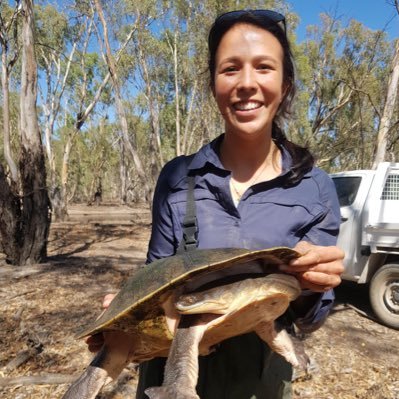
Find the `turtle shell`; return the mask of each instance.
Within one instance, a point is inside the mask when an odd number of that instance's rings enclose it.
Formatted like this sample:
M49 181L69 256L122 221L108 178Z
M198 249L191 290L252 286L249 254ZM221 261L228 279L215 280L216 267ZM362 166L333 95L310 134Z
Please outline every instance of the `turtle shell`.
M277 264L287 263L291 260L300 256L296 251L286 247L277 247L263 250L249 250L237 248L209 249L200 249L157 260L139 269L127 280L106 311L96 320L81 331L77 336L79 338L110 330L121 330L143 342L143 357L137 356L139 361L160 353L170 346L173 334L167 324L165 314L177 320L179 316L174 308L174 302L180 294L202 288L211 284L216 280L225 281L230 278L243 279L242 274L253 273L265 275L276 271Z

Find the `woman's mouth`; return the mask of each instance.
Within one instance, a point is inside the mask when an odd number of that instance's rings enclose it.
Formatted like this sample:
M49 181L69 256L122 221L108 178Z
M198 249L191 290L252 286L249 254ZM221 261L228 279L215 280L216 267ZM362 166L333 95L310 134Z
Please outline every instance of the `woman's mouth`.
M241 101L233 104L233 108L238 111L251 111L260 108L262 105L263 104L257 101Z

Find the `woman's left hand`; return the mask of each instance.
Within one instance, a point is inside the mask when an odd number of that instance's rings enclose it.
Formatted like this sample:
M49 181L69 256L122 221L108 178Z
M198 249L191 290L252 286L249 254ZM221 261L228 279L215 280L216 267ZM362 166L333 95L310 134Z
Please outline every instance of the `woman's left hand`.
M287 265L283 265L280 267L282 271L294 274L298 279L303 289L308 289L315 292L325 292L337 286L341 283L341 275L344 270L343 262L344 252L336 246L317 246L305 241L301 241L293 248L303 256L293 260Z

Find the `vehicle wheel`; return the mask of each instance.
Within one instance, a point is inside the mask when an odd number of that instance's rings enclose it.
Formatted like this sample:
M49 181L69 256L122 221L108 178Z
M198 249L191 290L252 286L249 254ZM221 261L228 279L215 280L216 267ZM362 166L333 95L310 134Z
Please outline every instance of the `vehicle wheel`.
M387 264L378 270L374 275L370 283L370 299L372 308L379 319L386 325L399 330L399 264Z

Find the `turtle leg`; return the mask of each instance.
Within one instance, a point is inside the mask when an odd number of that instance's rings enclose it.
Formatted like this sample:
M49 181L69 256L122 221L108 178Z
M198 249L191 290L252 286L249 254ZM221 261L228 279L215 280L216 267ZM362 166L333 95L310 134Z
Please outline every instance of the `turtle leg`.
M309 361L308 357L304 350L303 343L294 337L290 336L286 330L278 327L277 323L270 321L262 321L256 326L255 331L260 338L267 343L272 350L282 356L295 367L298 367L306 371Z
M150 399L200 399L196 392L195 388L197 383L199 366L198 365L198 347L201 340L206 329L206 323L202 323L194 325L188 325L195 316L183 316L172 343L165 368L164 380L161 387L152 387L144 390Z
M133 343L132 337L125 333L120 331L104 332L104 344L102 348L96 355L88 367L82 374L69 388L61 399L94 399L104 385L117 378L124 368L130 361L130 354L132 353Z

